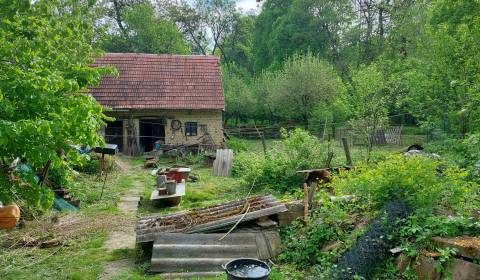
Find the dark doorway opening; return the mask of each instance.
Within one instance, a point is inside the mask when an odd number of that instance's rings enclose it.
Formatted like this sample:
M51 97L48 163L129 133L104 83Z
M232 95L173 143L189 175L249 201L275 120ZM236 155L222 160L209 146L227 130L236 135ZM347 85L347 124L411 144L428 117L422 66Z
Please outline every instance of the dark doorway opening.
M141 119L139 124L140 126L140 144L144 152L148 152L153 150L155 146L155 142L160 140L161 144L165 142L165 119Z
M111 122L108 122L106 127L105 130L105 141L106 143L115 144L118 146L118 151L123 151L123 121L119 120Z

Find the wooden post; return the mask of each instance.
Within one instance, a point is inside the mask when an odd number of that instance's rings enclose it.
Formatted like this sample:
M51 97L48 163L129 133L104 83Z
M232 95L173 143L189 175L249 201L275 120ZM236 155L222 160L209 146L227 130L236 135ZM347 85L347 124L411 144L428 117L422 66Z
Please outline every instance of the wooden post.
M350 153L347 139L344 137L343 136L342 140L345 153L347 161L347 164L350 166L354 165L353 164Z
M40 186L43 186L44 182L45 182L48 175L48 172L50 168L51 164L51 160L48 160L42 172L42 177L40 182Z
M331 138L329 134L327 153L327 159L325 163L325 167L328 168L330 168L331 162L333 158L334 154L331 143Z
M104 171L105 165L105 155L103 151L102 154L100 162L100 167L99 176L102 176Z
M309 194L308 187L307 183L304 183L304 219L305 223L307 223L309 214L309 204L308 206L309 198Z
M267 154L267 150L265 137L264 133L262 133L261 137L262 135L261 141L262 139L262 144L265 157Z
M104 174L105 164L105 154L103 151L102 154L100 165L100 172L99 177L100 177ZM100 200L102 199L104 191L106 180L106 170L105 173L105 178L102 187L101 191Z
M311 184L310 185L308 191L309 191L308 196L308 207L309 209L313 209L313 202L316 189L318 185L318 183L317 181L313 181L309 183Z
M262 144L265 157L267 153L266 147L266 143L264 133L260 133L260 132L256 126L256 125L254 126L257 132L257 133L261 139L262 140Z
M322 140L324 140L326 135L327 126L327 122L328 118L326 117L325 116L325 121L324 125L323 132Z

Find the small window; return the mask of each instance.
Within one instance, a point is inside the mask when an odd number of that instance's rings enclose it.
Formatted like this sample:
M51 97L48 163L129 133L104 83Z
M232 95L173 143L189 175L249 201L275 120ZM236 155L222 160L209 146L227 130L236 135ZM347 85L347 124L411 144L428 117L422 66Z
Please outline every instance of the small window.
M197 122L185 122L185 135L188 136L197 136Z

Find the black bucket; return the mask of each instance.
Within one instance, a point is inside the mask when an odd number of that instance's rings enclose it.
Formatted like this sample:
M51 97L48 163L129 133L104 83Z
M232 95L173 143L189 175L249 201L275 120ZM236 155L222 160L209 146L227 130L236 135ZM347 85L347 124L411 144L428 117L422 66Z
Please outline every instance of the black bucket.
M243 258L241 259L236 259L229 262L223 266L224 270L226 271L228 280L264 280L268 279L271 269L265 262L255 259Z

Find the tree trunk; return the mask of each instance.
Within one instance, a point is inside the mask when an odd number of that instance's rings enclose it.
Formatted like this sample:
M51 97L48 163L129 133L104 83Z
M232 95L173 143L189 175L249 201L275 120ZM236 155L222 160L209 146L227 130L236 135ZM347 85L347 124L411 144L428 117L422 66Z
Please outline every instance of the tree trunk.
M124 35L127 35L124 27L122 21L121 11L120 2L119 4L118 0L113 0L113 2L115 13L115 19L117 23L118 26Z

